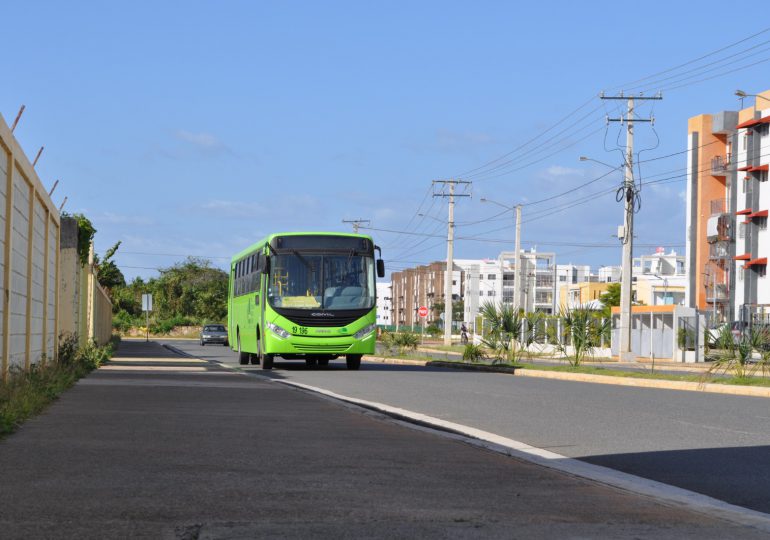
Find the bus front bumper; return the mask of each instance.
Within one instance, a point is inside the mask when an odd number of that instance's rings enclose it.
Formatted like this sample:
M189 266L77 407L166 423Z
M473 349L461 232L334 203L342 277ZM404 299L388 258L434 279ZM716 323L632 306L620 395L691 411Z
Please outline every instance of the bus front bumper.
M360 340L350 336L324 338L297 336L292 335L287 338L282 338L268 331L266 334L265 353L281 356L286 355L299 356L330 355L341 356L351 354L371 354L375 352L376 335L374 331Z

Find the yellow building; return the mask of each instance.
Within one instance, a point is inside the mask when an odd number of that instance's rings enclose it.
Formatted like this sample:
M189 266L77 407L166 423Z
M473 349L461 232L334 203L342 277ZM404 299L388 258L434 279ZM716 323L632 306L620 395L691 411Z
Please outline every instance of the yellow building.
M598 304L601 295L605 293L609 284L608 282L579 282L581 283L570 284L562 288L560 292L559 306L564 306L570 308L582 306Z

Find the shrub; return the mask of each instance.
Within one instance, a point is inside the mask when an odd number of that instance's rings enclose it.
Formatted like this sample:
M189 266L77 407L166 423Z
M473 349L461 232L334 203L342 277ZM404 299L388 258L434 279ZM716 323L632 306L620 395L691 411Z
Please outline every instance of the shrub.
M465 347L463 354L463 360L468 361L475 363L480 361L484 359L486 355L482 346L469 343Z
M93 342L79 349L77 335L68 334L60 336L59 357L57 362L46 362L34 365L28 370L15 369L10 372L7 381L0 383L0 436L11 433L26 419L40 412L60 394L93 369L97 367L111 355L115 345L115 340L106 346L98 347Z
M426 327L426 333L431 336L434 337L440 336L442 333L442 331L435 323L430 325Z
M394 343L398 348L400 354L404 354L408 350L416 350L416 349L420 342L420 338L417 334L410 332L403 332L401 333L394 334Z

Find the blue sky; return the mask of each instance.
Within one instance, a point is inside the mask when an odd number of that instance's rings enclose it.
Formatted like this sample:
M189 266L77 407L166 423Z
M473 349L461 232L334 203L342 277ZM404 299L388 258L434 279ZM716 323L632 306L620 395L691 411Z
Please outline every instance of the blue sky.
M581 154L614 165L621 164L619 125L605 126L603 115L618 116L620 103L590 99L601 91L664 89L664 100L639 107L640 117L656 116L654 127L638 124L635 145L643 160L684 151L689 116L740 107L734 89L753 93L770 88L770 61L702 82L697 80L770 58L769 31L692 65L676 67L765 30L761 24L720 2L680 3L654 1L639 5L605 2L382 2L45 2L27 1L3 5L4 39L13 53L2 56L4 82L0 87L0 113L10 125L21 103L27 108L15 134L30 157L46 145L37 169L45 186L60 178L54 202L67 198L66 211L86 213L98 230L95 248L102 253L119 239L123 242L116 259L128 278L151 275L189 255L205 256L221 267L231 255L267 233L283 230L351 230L342 219L367 218L392 270L445 257L446 201L429 196L432 179L471 177L473 197L457 200L457 258L495 257L501 249L512 249L513 221L497 207L479 202L482 196L508 204L537 201L581 185L609 170L601 164L577 161ZM552 202L524 207L523 247L557 252L558 263L619 264L621 246L611 237L622 220L621 207L610 194L566 209L562 206L620 183L619 172ZM637 216L637 244L671 246L684 253L684 181L680 180L643 187L641 212ZM642 179L681 175L687 159L683 154L642 164ZM626 84L670 68L676 68L639 85ZM687 73L733 53L734 58ZM512 151L505 160L482 166ZM481 167L475 177L462 174ZM637 255L654 248L638 247Z

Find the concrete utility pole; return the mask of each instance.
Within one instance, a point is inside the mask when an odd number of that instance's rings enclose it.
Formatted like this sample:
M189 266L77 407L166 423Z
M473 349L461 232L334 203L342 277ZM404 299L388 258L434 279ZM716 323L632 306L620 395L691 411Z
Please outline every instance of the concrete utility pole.
M515 265L514 270L514 295L513 304L514 310L517 314L521 305L521 297L523 289L521 285L521 257L520 252L521 230L521 210L522 204L517 204L513 208L493 200L486 198L481 198L480 201L494 204L509 210L515 210L515 256L514 261Z
M649 97L626 97L622 95L614 97L607 97L601 94L600 99L627 100L628 112L625 118L612 119L608 117L607 122L626 122L627 130L627 135L623 192L624 205L623 246L621 268L620 339L619 355L620 361L634 361L635 356L631 348L631 307L632 285L633 243L633 220L637 198L635 181L633 175L633 152L634 122L652 122L654 119L634 119L634 107L635 99L642 100L659 100L663 98L660 94Z
M355 234L359 234L359 228L362 224L365 225L370 225L370 220L358 219L354 220L342 220L342 223L349 223L353 224L353 230Z
M520 309L521 297L521 264L522 260L520 251L521 231L521 203L515 206L516 214L515 243L515 257L514 280L514 307L515 313L518 313Z
M452 325L452 288L453 266L454 213L454 197L469 197L471 194L455 194L455 184L472 184L468 181L454 180L434 180L432 184L440 184L449 185L449 194L441 193L434 193L433 197L449 197L448 212L447 260L445 279L445 305L444 328L444 345L451 345Z

